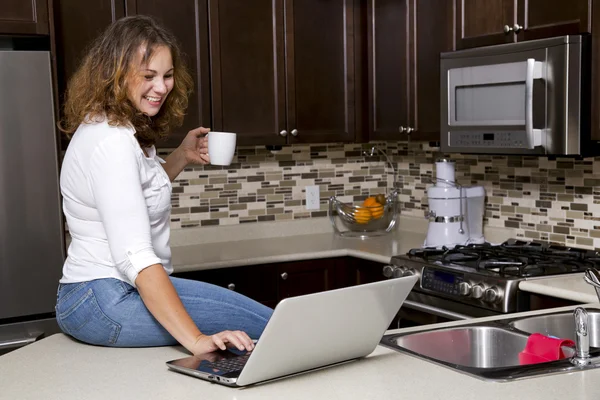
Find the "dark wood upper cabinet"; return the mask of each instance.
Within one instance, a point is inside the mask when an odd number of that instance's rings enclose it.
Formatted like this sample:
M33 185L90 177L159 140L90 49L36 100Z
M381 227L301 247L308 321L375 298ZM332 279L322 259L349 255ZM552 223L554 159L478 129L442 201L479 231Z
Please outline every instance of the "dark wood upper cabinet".
M201 126L210 127L210 87L208 52L208 31L207 0L178 0L175 5L172 0L126 0L126 15L132 15L141 14L153 17L165 27L173 33L180 43L195 82L194 91L190 97L186 116L182 127L172 133L167 141L162 143L157 143L157 147L170 148L177 147L188 131Z
M210 65L212 88L211 92L212 108L212 130L238 132L238 144L254 145L259 144L287 144L287 138L278 133L287 129L285 104L284 31L284 7L283 0L209 0L208 4L210 25Z
M48 6L47 0L2 0L0 3L0 34L13 35L45 35L49 34L49 29Z
M356 13L353 0L208 0L209 18L211 89L213 129L238 132L238 144L280 144L349 141L355 141L355 35L359 35L354 28Z
M456 4L456 49L463 49L498 44L514 42L516 38L513 31L505 32L505 26L512 29L517 22L515 19L516 15L515 0L455 0Z
M409 0L369 0L367 11L368 29L367 33L368 61L368 72L369 138L373 140L405 140L407 135L403 131L409 124L411 103L410 76L410 53L409 34L411 22L409 4Z
M519 0L517 22L523 26L524 30L517 34L519 40L531 40L549 37L585 33L591 32L591 16L592 0L571 0L567 1L561 0Z
M83 2L79 0L53 0L53 7L55 26L55 38L57 58L57 76L60 98L62 102L68 81L77 69L85 54L86 49L96 37L100 35L110 24L125 15L125 6L122 1L114 0L87 0Z
M287 122L291 143L307 143L345 141L355 141L355 35L359 34L354 15L360 11L358 0L285 0L285 6L287 93Z
M413 37L411 41L413 46L410 60L412 60L410 67L412 79L410 87L411 92L412 106L409 110L410 114L410 125L414 130L412 137L416 140L440 141L440 53L455 50L454 37L453 8L451 2L445 1L441 3L437 0L411 0L411 19L416 22L411 30Z
M456 49L462 49L527 40L532 40L550 37L591 32L592 0L575 0L571 1L557 0L455 0L456 8Z
M439 140L440 120L440 52L453 50L453 11L451 2L441 2L434 0L370 0L367 10L368 16L368 35L369 119L369 137L373 140L405 140L408 134L415 140Z

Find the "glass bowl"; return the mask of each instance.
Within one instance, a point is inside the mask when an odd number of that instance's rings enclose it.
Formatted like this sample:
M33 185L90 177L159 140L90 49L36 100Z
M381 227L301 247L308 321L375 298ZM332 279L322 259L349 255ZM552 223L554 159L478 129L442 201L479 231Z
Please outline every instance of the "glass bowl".
M335 232L341 236L350 237L365 237L380 236L389 233L396 224L399 213L398 201L396 192L393 192L384 197L385 201L378 195L379 201L374 201L375 196L371 196L364 202L359 205L348 204L339 200L334 196L330 197L328 214Z

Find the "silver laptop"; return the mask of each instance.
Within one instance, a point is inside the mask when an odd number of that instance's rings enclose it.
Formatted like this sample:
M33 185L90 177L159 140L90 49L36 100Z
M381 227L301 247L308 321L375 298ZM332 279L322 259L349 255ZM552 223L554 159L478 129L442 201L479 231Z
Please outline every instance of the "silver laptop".
M417 280L416 276L410 276L284 299L278 303L263 333L252 352L226 351L211 353L201 357L192 356L167 362L167 366L172 370L227 386L240 387L340 363L366 356L375 349Z

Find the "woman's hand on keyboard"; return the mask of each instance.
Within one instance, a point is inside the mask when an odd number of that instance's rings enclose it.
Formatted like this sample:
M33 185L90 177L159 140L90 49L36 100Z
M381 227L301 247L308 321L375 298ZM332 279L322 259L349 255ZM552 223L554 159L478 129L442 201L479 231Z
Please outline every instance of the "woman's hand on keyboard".
M242 331L223 331L216 334L208 336L209 335L199 335L191 350L194 355L199 355L215 351L219 349L224 350L228 347L234 347L240 350L245 350L250 351L254 349L254 343L246 333Z

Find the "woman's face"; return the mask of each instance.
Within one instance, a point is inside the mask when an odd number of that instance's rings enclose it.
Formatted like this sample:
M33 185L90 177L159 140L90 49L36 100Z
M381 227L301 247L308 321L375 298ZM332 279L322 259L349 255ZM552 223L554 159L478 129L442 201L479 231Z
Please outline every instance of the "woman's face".
M128 90L128 97L138 110L151 117L156 115L160 109L174 85L172 56L169 48L165 46L156 47L150 60L146 63L141 62L143 55L145 52L145 46L139 49L132 73L134 78L129 81Z

